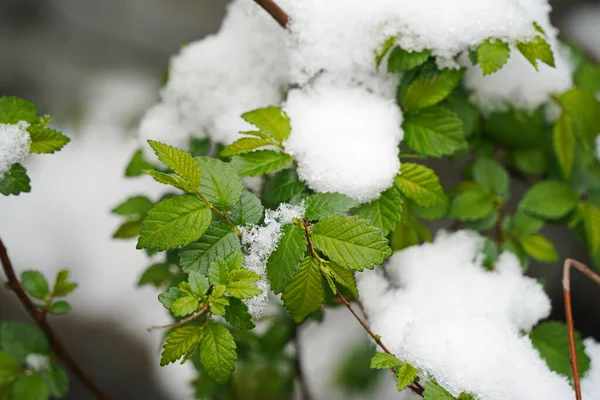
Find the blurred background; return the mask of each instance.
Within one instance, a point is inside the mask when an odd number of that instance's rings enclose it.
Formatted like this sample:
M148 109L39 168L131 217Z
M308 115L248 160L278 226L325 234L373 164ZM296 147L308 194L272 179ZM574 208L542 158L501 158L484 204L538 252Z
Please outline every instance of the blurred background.
M139 275L150 262L143 253L137 252L132 241L116 241L110 238L119 221L109 214L111 208L128 196L138 193L158 197L160 188L145 178L126 180L122 172L134 150L140 146L135 137L137 122L146 108L156 101L161 80L170 58L185 43L196 40L218 29L227 2L222 0L0 0L0 94L24 97L36 103L41 112L55 115L55 124L74 140L57 155L34 157L26 162L32 181L32 193L10 198L0 197L0 234L18 271L34 268L53 276L59 269L68 268L80 286L71 300L75 310L66 317L55 317L52 322L76 357L106 389L120 399L192 399L188 383L194 375L191 365L158 367L161 339L161 332L148 333L144 328L169 321L168 315L156 300L157 292L149 288L135 289ZM336 363L360 360L365 337L359 326L344 312L327 312L323 325L308 325L301 334L304 362L314 399L372 398L372 395L348 394L336 386ZM600 1L554 0L552 17L564 40L575 43L597 62L600 57ZM576 325L583 335L600 338L600 289L577 273L572 282ZM543 278L554 305L553 319L563 319L560 265L534 265L529 271L534 277ZM587 252L565 229L548 227L545 233L556 243L562 258L571 257L587 262ZM11 293L0 290L0 320L12 319L30 322ZM447 188L457 182L458 166L433 165ZM392 384L381 382L377 399L399 398ZM68 399L87 399L92 397L74 381ZM348 352L349 359L331 356ZM513 188L517 197L525 186ZM344 332L344 340L340 340L338 332Z

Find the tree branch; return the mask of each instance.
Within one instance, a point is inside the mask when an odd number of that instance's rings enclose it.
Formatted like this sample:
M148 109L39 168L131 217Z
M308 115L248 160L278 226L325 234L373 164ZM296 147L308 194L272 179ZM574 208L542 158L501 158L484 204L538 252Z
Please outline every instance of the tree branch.
M297 324L295 328L294 339L294 346L296 351L295 364L296 373L299 383L301 394L301 400L312 400L312 398L306 377L303 370L301 360L301 346L300 339L298 333L299 327Z
M600 276L592 271L584 264L572 259L566 259L564 263L563 276L563 290L564 296L566 317L568 329L570 359L573 376L574 386L576 396L576 400L582 400L582 396L575 343L574 324L570 291L570 273L571 267L574 267L580 271L600 285Z
M113 398L101 389L92 379L77 363L71 356L55 332L48 323L45 317L45 313L41 312L31 300L20 284L15 273L6 248L0 238L0 261L7 279L7 287L12 290L30 315L48 339L57 357L64 362L73 373L98 399L105 400L113 400Z
M273 0L255 0L256 3L261 7L274 18L282 28L286 29L289 22L289 17L286 12L279 7Z
M187 317L174 323L160 326L153 326L147 329L149 332L154 330L163 329L168 329L182 326L206 313L209 309L209 307L205 305L201 309Z

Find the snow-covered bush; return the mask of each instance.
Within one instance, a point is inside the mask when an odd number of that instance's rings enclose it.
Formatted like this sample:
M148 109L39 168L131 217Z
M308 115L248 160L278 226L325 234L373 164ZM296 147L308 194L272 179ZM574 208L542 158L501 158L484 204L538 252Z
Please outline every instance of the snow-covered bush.
M540 283L524 275L530 259L552 263L560 261L554 245L539 232L546 223L565 225L581 239L600 268L600 164L595 152L600 125L600 69L576 50L560 43L548 17L547 0L371 0L297 0L263 1L234 0L218 33L186 46L174 57L158 103L149 109L139 125L140 147L125 170L127 178L146 174L168 187L158 203L143 195L131 196L112 211L125 219L113 236L117 239L137 238L137 246L154 260L138 283L160 288L159 302L173 315L162 351L161 365L191 360L199 373L193 384L197 398L292 398L296 392L310 399L302 368L299 331L304 321L319 321L330 307L347 307L374 342L370 368L388 371L408 397L442 400L568 399L580 395L579 380L572 372L567 325L547 320L551 304ZM29 152L52 152L68 140L47 126L28 102L4 97L0 103L0 191L6 195L29 191L29 181L20 163ZM0 340L0 387L14 397L37 376L50 381L49 348L16 354L7 339L20 326L4 324ZM599 399L599 344L574 336L584 400ZM24 290L41 301L39 314L64 312L59 277L52 291L42 276L29 270L21 279ZM425 165L427 158L444 158L463 165L460 185L445 189L434 170ZM523 180L532 185L520 200L510 195L513 180ZM453 219L452 229L431 234L427 221ZM64 394L47 382L45 398Z

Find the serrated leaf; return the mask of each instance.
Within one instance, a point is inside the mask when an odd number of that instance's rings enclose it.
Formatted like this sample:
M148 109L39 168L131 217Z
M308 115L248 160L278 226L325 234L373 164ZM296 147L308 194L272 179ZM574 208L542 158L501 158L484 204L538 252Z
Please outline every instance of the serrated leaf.
M537 59L552 67L555 67L554 55L550 46L546 40L541 36L536 36L531 42L517 42L517 48L526 59L533 65L536 70L538 70Z
M192 193L194 192L194 189L182 178L176 175L168 174L153 170L145 170L144 173L150 176L155 179L159 183L172 186L181 190L185 192Z
M171 266L167 263L155 263L146 269L140 278L137 284L138 287L150 284L158 288L162 286L170 280L172 276L171 270Z
M11 400L48 400L50 395L48 390L42 377L37 374L32 374L30 375L23 375L19 376L12 386L10 397Z
M239 200L243 189L242 180L237 174L235 170L229 163L225 163L217 159L208 157L197 157L195 160L199 167L201 172L200 191L205 198L217 208L222 211L230 210Z
M214 322L209 322L203 330L200 345L200 361L205 372L214 380L219 383L224 383L228 380L231 373L235 368L235 361L237 358L235 341L233 337L227 328Z
M369 221L370 224L380 229L385 237L395 226L401 219L404 205L401 197L396 187L392 187L381 193L379 198L368 203L362 204L354 210L353 214L362 219Z
M386 55L394 45L395 44L397 40L397 36L390 36L392 37L388 37L378 50L377 50L375 54L376 66L378 69L381 63L381 62Z
M409 52L397 46L392 51L388 59L388 72L404 72L420 66L427 61L431 54L430 50L425 50L418 52Z
M184 326L178 328L169 334L163 346L163 352L162 350L160 365L163 366L176 361L197 346L201 339L201 334L203 337L203 329L199 326Z
M553 132L553 145L555 153L565 177L569 179L573 168L575 152L575 145L576 139L572 121L569 115L563 112L559 117L555 124Z
M259 198L248 190L244 189L241 194L240 199L236 202L231 210L230 218L238 226L250 225L259 223L263 216L264 209Z
M213 221L204 234L199 240L183 248L180 253L180 264L184 272L196 271L204 274L208 274L208 268L216 259L220 258L224 259L229 254L241 248L240 240L235 232L231 230L228 224L223 221Z
M52 304L49 311L52 314L58 315L67 313L68 312L72 309L71 304L66 301L64 301L60 300L62 301L57 301Z
M30 179L27 174L26 170L21 164L17 163L12 165L9 172L5 173L4 177L0 179L0 193L7 196L12 195L18 195L21 193L26 193L30 192L31 188L30 183Z
M502 166L492 159L485 157L479 157L475 162L472 169L473 179L478 183L489 190L491 193L505 197L508 195L510 179L507 171Z
M248 311L248 307L241 300L234 298L229 298L229 305L226 309L225 320L234 327L239 329L246 330L254 329L255 325L251 316Z
M452 218L468 221L475 221L484 218L492 212L494 208L493 197L487 190L479 186L474 186L460 193L452 199L449 215Z
M193 293L198 296L202 296L208 292L210 286L209 281L205 276L198 272L190 272L188 276L188 282Z
M41 374L46 386L50 393L50 395L56 398L60 398L65 397L69 390L69 379L68 375L65 370L56 364L52 364Z
M36 107L33 103L27 100L15 97L3 96L0 99L0 123L5 124L15 124L21 121L25 121L31 124L35 123L38 119Z
M510 48L508 44L496 39L489 39L481 43L477 48L477 60L481 68L484 75L489 75L501 69L507 62L510 56Z
M31 353L40 354L49 354L50 350L50 346L45 336L41 330L36 327L15 322L9 321L2 321L0 325L0 348L11 355L16 360L21 364L25 363L26 356Z
M584 91L576 87L553 98L562 108L564 113L569 116L576 136L582 141L585 146L589 146L594 144L598 133L598 126L600 126L600 103L593 93Z
M113 239L128 239L133 238L139 235L141 230L143 227L142 221L136 220L131 221L127 221L121 224L113 234Z
M64 297L68 295L72 292L77 288L78 284L69 280L69 270L62 270L58 272L54 285L53 290L53 297Z
M0 350L0 387L10 383L17 377L17 373L20 372L21 366L19 362L15 360L13 356L8 353L4 351Z
M227 293L232 296L239 299L246 299L251 298L258 295L262 293L262 290L257 287L254 283L247 281L230 281L227 285ZM235 271L240 271L239 269Z
M144 174L144 171L151 170L155 167L144 158L143 150L137 150L133 155L125 170L125 177L136 177Z
M391 256L391 251L385 238L379 229L369 225L367 221L352 217L338 215L324 218L313 227L311 237L316 248L325 254L331 260L348 269L361 271L365 268L371 268L375 265L382 263L385 258Z
M520 237L520 242L523 248L528 255L537 260L544 262L556 262L559 258L558 254L553 244L547 239L540 235L534 234Z
M415 379L417 375L417 369L413 366L405 362L396 372L397 382L397 391L401 391L407 388Z
M304 256L307 246L304 229L293 224L283 225L281 238L277 247L272 253L267 262L267 276L273 291L278 294L284 290L289 281L295 274Z
M259 129L263 133L281 143L287 139L291 131L291 127L289 118L281 108L272 106L264 108L258 109L243 114L242 118Z
M199 139L192 136L189 141L189 152L193 157L204 156L208 155L212 148L212 143L210 138Z
M242 281L251 282L255 282L260 280L260 276L256 273L249 270L242 268L234 269L229 272L227 280L231 282Z
M292 157L287 154L278 151L270 150L259 150L253 152L233 157L231 164L241 176L257 176L266 174L277 170L283 168L292 162Z
M289 169L284 169L274 174L264 187L264 194L262 198L266 206L275 209L279 204L283 202L295 204L299 202L308 195L308 189L305 183L299 179L296 169L288 168Z
M153 207L154 203L148 198L145 196L139 195L128 198L127 200L120 204L111 211L114 214L125 216L133 216L144 217L151 208Z
M405 132L405 141L411 149L419 154L437 157L441 157L445 155L451 155L462 149L466 148L467 144L464 134L463 124L460 118L451 111L439 106L434 106L419 111L406 116L403 127Z
M305 317L315 311L319 310L325 299L325 291L319 263L310 257L306 257L301 263L299 268L296 274L285 288L283 292L282 299L285 307L299 324Z
M171 306L174 301L181 296L181 293L177 287L170 287L169 289L162 293L158 295L158 299L165 308L170 309Z
M386 369L397 368L404 364L394 356L387 353L378 352L372 357L370 364L370 368L375 369Z
M226 147L220 152L220 156L225 157L230 157L235 155L244 154L252 151L258 148L270 145L273 145L273 142L265 139L259 138L251 138L246 137L239 139L230 145Z
M454 397L447 391L434 381L429 381L424 384L423 400L454 400Z
M438 70L435 64L430 65L424 65L415 80L411 82L404 94L401 106L403 111L407 113L412 112L435 105L443 100L456 88L464 73L465 69L448 69Z
M306 207L305 216L312 220L318 220L333 215L345 213L357 204L355 200L345 195L338 193L318 193L310 196L305 200Z
M551 370L572 380L572 373L570 359L568 333L567 327L564 323L555 321L548 321L541 323L534 328L529 335L533 345L536 348ZM584 376L590 367L590 358L585 352L584 344L581 339L581 335L576 330L575 335L575 345L580 376Z
M395 185L404 195L412 200L418 205L424 207L431 207L446 202L447 198L437 176L433 170L422 165L405 162L401 164L400 173L395 179Z
M143 225L137 245L138 250L144 248L162 250L186 245L200 238L208 228L212 218L211 212L201 200L194 196L177 196L162 200L151 209L144 220Z
M67 136L56 130L35 124L28 128L28 131L31 137L30 153L47 154L56 152L63 148L70 140Z
M333 262L328 262L327 266L331 274L331 277L338 283L347 289L348 289L357 299L359 295L354 274L353 272L345 268L341 267Z
M161 162L172 170L172 171L183 179L189 184L191 188L197 188L200 184L201 180L200 171L198 166L191 155L185 151L166 144L151 140L148 140L148 142Z
M578 200L578 194L568 184L554 180L546 180L537 183L530 189L525 194L519 206L523 210L531 214L542 218L551 219L557 219L566 215L576 207Z
M227 262L223 259L218 258L211 263L208 269L208 277L211 283L215 285L220 284L227 284L228 281L229 269Z
M36 270L29 270L21 272L21 284L27 293L34 297L38 299L44 299L50 295L50 289L48 283L46 279L42 273Z
M525 235L536 233L538 231L543 227L544 221L540 219L520 211L519 211L513 216L510 231L518 237Z
M600 252L600 208L597 206L586 201L583 206L583 217L584 227L586 234L588 244L592 253Z
M184 296L178 298L171 303L170 309L176 317L184 317L191 314L197 310L199 305L199 301L197 297L191 296Z

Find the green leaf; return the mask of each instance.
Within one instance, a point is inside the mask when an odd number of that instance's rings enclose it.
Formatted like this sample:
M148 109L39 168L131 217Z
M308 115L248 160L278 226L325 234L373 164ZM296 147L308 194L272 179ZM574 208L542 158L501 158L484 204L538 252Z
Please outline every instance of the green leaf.
M71 306L67 301L64 301L60 300L62 301L57 301L52 304L49 311L53 314L57 315L64 314L70 311L72 307Z
M568 333L567 327L564 323L555 321L547 321L539 324L532 330L529 336L534 347L536 348L551 370L572 380L573 379L570 361ZM584 376L590 367L590 358L585 352L584 345L581 339L581 335L576 330L575 335L575 345L580 376Z
M370 222L370 224L380 229L385 237L395 226L401 219L404 205L401 197L396 187L392 187L381 193L379 198L368 203L362 204L354 210L354 215Z
M199 326L184 326L178 328L169 334L163 347L163 351L161 355L160 365L164 366L177 360L194 349L200 341L203 334L203 329Z
M397 40L397 36L391 36L386 39L386 40L376 52L375 56L376 62L376 66L378 69L383 59L390 50L393 47Z
M139 235L143 225L142 221L136 220L131 221L127 221L121 224L113 234L112 238L119 239L128 239L133 238Z
M218 258L213 262L210 265L208 269L208 276L209 280L213 285L222 284L224 285L228 283L228 277L230 269L227 262L223 259Z
M17 163L12 165L9 172L5 173L4 177L0 179L0 193L7 196L12 195L18 195L21 193L26 193L30 192L31 188L30 183L30 179L27 174L26 170L21 164Z
M143 175L145 170L151 170L155 167L144 159L144 155L141 149L135 152L127 166L125 172L125 177L134 177L138 176Z
M184 272L196 271L206 275L209 267L213 262L219 258L223 259L229 254L237 250L241 249L240 241L237 235L225 221L213 221L204 234L199 240L183 248L180 253L180 264Z
M240 198L231 210L230 218L236 225L240 226L258 224L262 218L264 210L260 200L257 196L245 189L244 189L241 194Z
M518 258L521 265L524 270L528 269L527 268L529 263L529 259L527 255L520 244L514 241L510 240L506 240L502 245L502 250L511 252Z
M208 155L212 148L212 143L209 138L199 139L192 136L189 141L189 152L193 157L204 156Z
M414 381L417 376L417 369L413 366L405 362L396 372L397 382L397 388L399 392L407 388Z
M600 126L600 103L596 98L594 94L589 92L584 91L578 88L574 88L555 97L555 101L562 107L564 113L569 116L576 136L587 145L595 144L595 140L598 133L598 126Z
M459 394L458 400L477 400L475 396L465 392Z
M510 48L508 44L496 39L488 39L479 45L477 49L477 58L479 65L480 65L484 75L489 75L501 69L507 62L510 56Z
M234 269L229 272L228 277L228 281L233 282L241 281L250 282L255 282L260 280L260 276L256 273L249 270L242 268Z
M246 299L254 297L262 293L262 290L257 287L256 284L246 281L230 281L227 285L227 292L232 296L239 299Z
M47 280L41 272L34 270L28 270L21 273L21 283L26 292L27 292L32 296L39 299L44 299L50 295L50 289Z
M586 61L579 66L576 70L575 75L575 79L577 86L587 91L594 92L600 92L600 65L592 64Z
M32 374L30 375L23 375L19 376L12 386L10 397L11 400L48 400L50 395L48 388L47 388L43 379L39 374Z
M386 369L397 368L404 364L394 356L387 353L377 352L373 357L370 364L370 368L375 369Z
M206 294L210 287L209 280L205 276L198 272L190 272L188 276L188 282L194 294L198 296L202 296Z
M355 200L345 195L338 193L318 193L310 196L305 200L306 207L305 216L312 220L319 220L329 216L345 213L357 204Z
M375 265L380 264L392 253L385 238L377 228L369 225L366 220L338 215L324 218L313 227L311 238L316 248L324 253L331 260L348 269L361 271L365 268L371 268Z
M420 66L427 61L431 54L430 50L424 50L420 52L409 52L397 46L392 51L388 59L388 72L404 72Z
M69 379L68 375L65 370L56 364L52 364L41 374L46 386L49 391L51 396L58 398L66 396L69 390Z
M451 111L441 107L437 106L421 110L413 114L407 115L403 126L405 133L405 141L411 149L419 154L437 157L453 154L460 150L464 149L467 145L464 134L463 124L460 118Z
M235 361L237 358L235 341L233 337L227 328L214 322L209 322L203 330L200 345L200 361L205 372L214 380L219 383L224 383L228 380L231 373L235 368Z
M554 150L562 170L566 178L570 177L573 168L575 152L575 145L576 139L573 124L570 116L566 113L562 113L556 122L553 133L553 142Z
M0 99L0 123L5 124L15 124L21 121L25 121L31 124L35 123L38 119L36 107L33 103L27 100L15 97L2 96Z
M444 100L445 101L439 105L455 113L461 120L463 124L463 129L465 137L468 138L472 137L474 134L480 130L481 121L481 117L470 98L470 94L459 87L450 94L448 98Z
M242 118L259 129L261 133L265 134L274 139L279 143L281 143L287 139L291 131L290 121L287 115L283 112L281 108L271 106L265 108L257 109L246 113L242 115Z
M556 262L559 258L558 254L553 244L546 238L540 235L535 234L533 235L528 235L520 237L520 243L527 254L533 258L543 262Z
M434 381L429 381L424 384L423 400L454 400L454 397L447 391Z
M36 327L15 322L7 321L2 321L0 328L0 348L11 355L20 365L24 363L27 355L32 353L41 354L49 354L50 348L48 341L42 331Z
M430 66L426 65L422 68L417 77L407 88L402 101L402 110L407 113L412 112L435 105L443 100L456 88L466 69L448 69L438 70L434 63Z
M584 227L586 234L587 239L591 252L594 253L600 251L600 208L597 206L588 202L583 204L583 217Z
M217 159L208 157L197 157L195 159L199 167L201 172L200 191L205 198L217 208L222 211L229 210L239 201L243 188L242 181L232 166Z
M533 65L536 70L538 70L537 59L552 67L555 67L555 62L553 53L551 48L547 41L541 36L536 36L531 42L517 42L517 48L526 59Z
M283 291L282 299L285 307L299 324L306 316L320 309L325 300L325 292L319 262L310 257L306 257L302 262L296 274Z
M272 141L260 138L253 138L245 137L240 139L239 139L230 145L226 147L220 152L220 156L225 157L230 157L235 155L244 154L252 151L258 148L270 145L274 145Z
M542 149L536 148L531 149L516 149L512 154L515 165L522 171L527 174L542 175L546 172L548 166L548 162L546 154Z
M536 183L533 187L527 191L522 200L519 207L523 210L531 214L542 218L551 219L557 219L563 217L576 207L578 200L578 194L567 184L559 181L551 180L546 180Z
M170 287L168 290L162 293L158 296L158 299L164 307L170 310L170 308L174 301L181 296L181 293L177 287Z
M68 295L72 292L77 288L78 284L74 282L68 280L69 276L69 270L62 270L58 272L54 285L53 292L53 297L64 297Z
M542 220L520 211L518 211L512 218L511 228L511 232L518 237L535 233L539 231L543 227L544 221Z
M489 190L493 194L504 197L508 196L510 178L507 171L502 166L492 159L485 157L479 157L475 162L473 166L472 172L474 180L481 185Z
M171 267L168 263L155 263L145 270L139 280L137 284L138 287L146 285L152 285L158 288L162 286L170 280L172 276Z
M483 131L486 137L509 148L524 148L539 147L539 143L546 137L546 125L542 108L539 107L533 111L510 108L504 111L490 113L484 120L484 127Z
M194 189L182 178L176 175L174 175L152 170L145 170L144 173L150 176L155 179L159 183L172 186L181 190L185 192L192 193L194 192Z
M293 203L297 203L307 196L308 192L308 188L299 178L296 169L288 168L277 172L273 176L267 183L264 189L263 202L264 200L266 206L275 209L281 202Z
M241 176L256 176L263 175L276 170L283 168L292 162L292 157L287 154L278 151L270 150L259 150L253 152L233 157L231 164Z
M155 152L161 162L171 169L176 174L185 180L192 188L196 188L200 185L201 179L201 174L198 166L191 155L185 151L162 143L151 140L147 140L149 144Z
M143 222L143 227L137 244L137 248L155 249L160 251L185 245L199 239L208 228L212 218L211 212L201 200L194 196L177 196L162 200L151 209Z
M273 291L278 294L284 290L289 281L295 274L304 256L307 246L304 229L293 224L283 225L281 238L278 245L269 258L267 264L267 276Z
M248 307L241 300L234 298L229 298L229 305L226 309L225 320L234 327L239 329L246 330L254 329L255 325L251 316L248 311Z
M353 272L345 268L341 267L333 262L328 262L326 266L330 275L336 282L340 284L347 289L348 289L357 299L359 295L354 274ZM323 264L321 267L323 268Z
M193 313L197 310L199 305L199 301L197 297L191 296L184 296L178 298L171 304L170 309L176 317L184 317Z
M0 387L1 387L14 381L20 371L21 367L20 363L10 354L4 351L0 350Z
M30 153L47 154L56 152L63 148L70 140L67 136L56 130L45 127L45 125L34 124L28 128L31 139Z
M432 169L426 167L418 164L405 162L401 164L400 173L395 179L395 185L404 195L412 200L418 205L424 207L431 207L446 202L447 199L443 189L439 182L439 178Z
M493 197L486 189L480 186L474 186L460 193L452 199L449 215L452 218L468 221L475 221L483 218L490 214L494 209Z
M139 195L128 198L125 202L120 204L111 211L112 213L123 216L131 216L144 217L151 208L153 207L154 203L148 198L145 196Z

